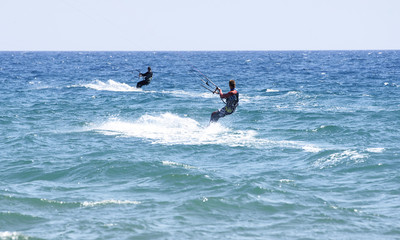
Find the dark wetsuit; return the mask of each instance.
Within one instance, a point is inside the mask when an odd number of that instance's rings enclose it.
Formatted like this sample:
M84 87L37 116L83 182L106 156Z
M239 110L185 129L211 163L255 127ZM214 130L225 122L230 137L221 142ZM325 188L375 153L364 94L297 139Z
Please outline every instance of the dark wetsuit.
M150 82L152 79L153 73L150 71L147 72L143 74L140 75L144 77L144 80L139 82L138 82L136 87L139 88L140 88L144 85L146 85L150 84Z
M211 116L210 122L217 122L219 119L220 118L233 113L238 105L239 99L239 92L235 89L234 89L229 92L225 94L222 93L222 91L220 91L220 97L221 99L224 98L226 99L226 106L217 111L212 113Z

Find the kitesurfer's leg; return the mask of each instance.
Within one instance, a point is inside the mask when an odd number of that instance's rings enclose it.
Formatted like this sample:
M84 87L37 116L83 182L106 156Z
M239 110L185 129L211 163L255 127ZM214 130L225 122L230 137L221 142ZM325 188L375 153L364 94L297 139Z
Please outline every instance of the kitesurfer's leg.
M216 111L211 114L210 122L217 122L219 120L220 116L219 115L219 111Z
M226 108L224 107L216 111L211 114L210 123L212 122L216 122L221 118L225 116L231 114L226 112Z
M140 88L144 85L147 85L151 82L149 81L144 80L139 82L138 81L136 88Z
M141 83L144 81L141 81L137 83L136 88L141 88L143 84Z

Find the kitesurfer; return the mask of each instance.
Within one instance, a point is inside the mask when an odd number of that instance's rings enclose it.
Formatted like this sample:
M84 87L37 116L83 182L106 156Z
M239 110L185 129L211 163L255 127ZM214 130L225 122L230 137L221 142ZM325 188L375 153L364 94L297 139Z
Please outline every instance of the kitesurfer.
M144 85L146 85L150 84L150 83L152 79L153 73L150 66L149 67L147 72L143 74L139 72L139 77L144 77L144 80L141 81L137 83L137 84L136 88L140 88Z
M221 99L226 99L226 103L225 107L221 108L222 109L216 111L211 114L210 123L213 122L217 122L220 118L233 113L238 105L239 99L239 92L235 89L236 85L235 80L230 80L229 83L230 91L224 95L221 89L217 87L216 90L220 92L219 93Z

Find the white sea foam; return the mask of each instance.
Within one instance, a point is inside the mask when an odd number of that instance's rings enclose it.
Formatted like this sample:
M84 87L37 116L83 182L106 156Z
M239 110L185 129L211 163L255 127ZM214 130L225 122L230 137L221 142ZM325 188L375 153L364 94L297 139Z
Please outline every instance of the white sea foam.
M267 89L266 92L279 92L279 90L273 89Z
M47 84L42 82L43 81L29 81L29 84L33 86L31 87L37 90L48 89L55 88L57 87L53 87Z
M145 139L155 144L176 145L205 145L209 144L220 145L225 145L235 147L267 148L274 148L276 147L300 149L309 152L319 152L319 148L309 143L281 140L270 140L257 137L257 132L253 130L234 130L217 123L204 127L200 125L197 121L187 117L183 117L170 113L165 113L155 116L145 115L134 121L126 121L116 118L112 118L103 123L91 125L88 130L94 130L106 135L118 135L124 137L133 137Z
M393 83L385 82L384 85L386 86L399 87L399 85L395 83Z
M132 204L136 205L142 203L138 201L120 200L116 200L110 199L112 200L94 201L86 201L80 204L84 207L91 207L99 205L117 204L119 205L124 204Z
M43 83L40 81L29 81L29 84L32 85L37 85Z
M172 91L164 90L160 92L166 94L170 94L177 97L185 97L202 98L215 98L215 94L214 96L211 92L190 92L182 90L174 90Z
M384 148L367 148L366 151L373 153L380 153L384 151L386 149Z
M287 183L294 182L294 180L286 179L280 179L282 180L278 180L282 183Z
M316 153L321 151L321 148L317 147L313 145L306 145L302 147L304 151L309 152Z
M343 163L359 163L364 162L367 157L368 159L368 155L360 153L354 150L344 150L346 151L330 154L329 156L318 159L313 165L318 168L323 169L328 167L332 167Z
M12 232L6 231L4 232L0 232L0 239L12 239L10 240L19 239L28 239L30 238L23 235L22 234L17 232Z
M143 91L140 89L135 88L137 87L133 87L125 83L116 82L116 81L110 79L106 82L101 81L99 80L95 80L94 82L86 84L83 84L84 87L102 91L111 91L126 92L139 91Z
M196 167L184 164L171 161L162 161L162 163L163 165L174 166L182 167L187 169L191 169L196 168Z

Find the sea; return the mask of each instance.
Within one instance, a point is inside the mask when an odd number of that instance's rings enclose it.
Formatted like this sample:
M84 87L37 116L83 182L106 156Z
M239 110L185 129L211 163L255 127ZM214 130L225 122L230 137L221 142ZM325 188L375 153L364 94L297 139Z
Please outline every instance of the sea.
M127 52L0 52L0 239L267 239L400 239L400 51L325 51ZM210 80L227 93L229 79L234 79L240 95L239 104L235 112L222 118L217 123L209 124L211 113L225 106L219 97L203 87ZM150 65L154 74L150 84L137 90L138 72L146 72Z

